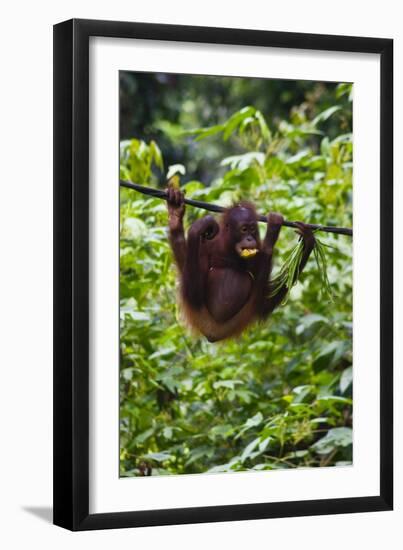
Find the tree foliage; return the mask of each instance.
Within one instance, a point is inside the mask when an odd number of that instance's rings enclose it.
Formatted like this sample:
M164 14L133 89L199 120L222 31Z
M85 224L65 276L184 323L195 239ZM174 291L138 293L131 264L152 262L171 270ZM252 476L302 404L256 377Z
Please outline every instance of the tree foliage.
M176 299L176 271L167 238L167 215L165 202L121 188L120 258L120 332L121 336L120 419L121 476L140 475L139 465L144 462L151 466L153 475L271 469L351 464L352 456L352 245L350 237L326 234L319 236L322 242L333 247L326 249L327 274L332 293L332 301L322 290L321 268L312 256L300 281L293 289L287 303L278 309L267 322L253 326L239 338L219 344L209 344L205 339L190 334L181 322ZM164 139L173 139L187 151L180 165L169 172L181 172L182 186L188 197L227 206L241 199L253 200L260 214L278 210L289 220L352 226L352 174L351 85L341 84L326 90L324 103L317 96L314 108L308 110L305 102L292 108L289 116L270 122L256 106L248 105L206 126L176 128L175 138L168 132ZM169 166L155 140L147 140L140 134L121 143L121 177L144 185L157 185L166 178ZM223 142L231 153L209 167L211 179L202 182L189 176L188 152L211 142ZM297 241L293 230L282 228L275 258L274 276ZM186 226L206 212L187 206Z

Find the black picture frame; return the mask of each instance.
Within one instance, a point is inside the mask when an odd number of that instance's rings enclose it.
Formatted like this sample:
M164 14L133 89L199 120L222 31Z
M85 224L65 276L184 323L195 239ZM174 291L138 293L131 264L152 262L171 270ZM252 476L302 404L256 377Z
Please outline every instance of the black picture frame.
M393 167L393 39L369 38L232 29L73 19L54 26L54 524L73 530L83 530L192 523L391 510L393 505L393 305ZM89 269L89 40L92 36L302 49L381 54L380 192L381 196L380 321L380 490L377 496L268 503L263 503L94 514L89 514L89 292L90 288Z

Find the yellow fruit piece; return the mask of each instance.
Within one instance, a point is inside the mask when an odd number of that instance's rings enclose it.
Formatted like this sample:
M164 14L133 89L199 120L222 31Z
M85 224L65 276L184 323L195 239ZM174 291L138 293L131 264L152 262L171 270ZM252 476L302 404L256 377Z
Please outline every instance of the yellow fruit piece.
M171 187L175 189L179 189L180 187L180 179L178 175L174 175L169 179L168 184Z
M241 252L241 257L246 258L255 256L257 252L257 249L243 249Z

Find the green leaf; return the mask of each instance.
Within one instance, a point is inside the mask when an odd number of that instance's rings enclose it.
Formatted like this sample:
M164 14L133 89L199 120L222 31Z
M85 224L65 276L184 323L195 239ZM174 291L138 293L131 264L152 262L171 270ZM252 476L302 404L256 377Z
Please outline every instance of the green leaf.
M255 448L259 445L260 441L259 437L249 443L242 453L241 456L241 462L245 462L251 455Z
M224 142L228 139L234 131L245 119L249 117L250 114L254 114L255 109L251 107L247 107L233 114L227 121L224 126L225 128L223 135Z
M201 128L185 131L184 130L183 135L194 135L196 136L195 140L198 141L217 134L222 132L225 126L221 125L216 125L206 128Z
M163 430L163 436L167 439L171 439L173 434L173 430L172 427L165 427Z
M353 368L351 367L347 367L343 372L340 379L340 392L345 393L348 388L349 388L353 381Z
M286 160L286 164L295 164L299 162L301 160L306 158L310 156L310 154L311 154L309 150L303 150L290 157Z
M168 460L172 460L173 456L167 452L153 452L155 453L150 453L143 455L144 458L153 460L159 462L163 462Z
M172 346L169 347L163 347L149 356L150 361L151 360L167 356L172 354L176 352L176 348Z
M257 414L247 420L245 424L245 427L249 428L257 426L262 423L263 419L263 415L259 412Z
M335 105L323 111L312 120L312 125L315 126L321 122L323 122L329 119L334 113L338 112L342 108L339 106Z
M125 219L122 230L122 238L131 239L139 239L143 237L147 233L147 228L144 222L137 218L131 217Z
M296 396L293 401L295 403L302 403L307 396L314 390L314 386L312 385L303 385L296 387L295 387L292 392L296 394Z
M327 321L326 317L318 314L309 314L302 317L300 322L296 329L296 334L298 335L302 334L306 331L317 325L322 323L326 323Z
M154 428L150 428L136 436L135 441L137 443L143 443L148 439L154 434Z
M231 169L237 169L244 170L250 166L254 163L258 163L259 165L263 166L265 159L265 154L260 152L256 151L224 158L221 162L221 166L225 166L229 165Z
M273 439L271 436L269 436L260 441L259 445L259 449L260 453L263 453L267 448Z
M327 454L340 447L346 447L352 444L352 429L347 427L340 427L336 428L330 429L326 435L311 446L312 449L317 453L323 455Z
M261 132L263 139L268 143L270 143L272 139L271 133L269 128L261 112L257 110L255 114L256 119L257 118Z
M163 170L163 161L162 154L156 142L152 140L149 145L151 154L156 166L160 168L160 170Z
M344 341L336 341L327 344L317 353L313 362L313 367L316 372L326 368L330 368L336 364L340 360L343 355L345 351L346 345Z

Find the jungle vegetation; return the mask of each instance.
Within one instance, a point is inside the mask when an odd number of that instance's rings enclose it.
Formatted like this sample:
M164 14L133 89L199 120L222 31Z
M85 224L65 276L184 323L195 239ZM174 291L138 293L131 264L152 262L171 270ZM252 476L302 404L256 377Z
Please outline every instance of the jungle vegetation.
M255 325L240 338L214 345L189 333L181 321L176 298L176 270L167 238L167 213L164 201L121 188L120 231L120 476L144 475L145 468L157 475L348 465L352 463L352 238L344 235L317 234L326 247L326 269L330 292L323 286L323 265L318 266L313 255L289 298L266 323ZM259 213L280 212L289 220L352 227L352 86L348 84L120 72L120 177L150 187L164 188L168 178L177 173L187 197L227 206L243 198L255 202ZM292 229L282 228L277 247L274 275L298 239ZM187 206L186 226L206 212Z

